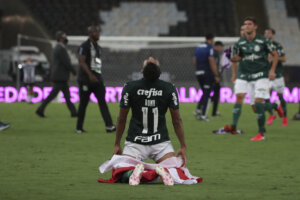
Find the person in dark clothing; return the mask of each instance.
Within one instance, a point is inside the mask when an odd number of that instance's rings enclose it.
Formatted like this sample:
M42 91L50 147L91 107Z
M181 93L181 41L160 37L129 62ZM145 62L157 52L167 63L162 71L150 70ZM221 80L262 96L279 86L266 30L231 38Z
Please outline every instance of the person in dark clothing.
M78 112L78 116L76 128L77 133L82 133L86 131L83 128L84 119L87 106L90 98L90 94L93 93L97 99L100 111L105 123L106 128L106 132L112 132L116 130L116 128L113 124L111 116L107 105L105 99L105 89L101 72L102 63L101 60L101 49L97 42L100 36L100 31L99 27L95 26L91 26L87 28L89 37L86 41L82 43L79 49L78 56L80 67L78 79L79 85L79 90L80 100Z
M214 56L216 65L220 74L222 73L222 62L223 46L224 46L222 42L220 41L216 41L214 44ZM213 90L214 94L211 99L213 103L212 116L220 116L220 113L218 112L217 111L220 95L220 89L221 87L220 82L216 82L216 80L213 85Z
M66 45L68 41L67 37L65 33L59 30L56 34L57 44L54 49L52 57L51 80L53 83L53 88L51 92L47 98L41 104L36 111L36 114L41 117L45 117L44 112L45 109L48 104L49 103L56 97L60 90L61 91L62 91L66 100L67 106L71 113L71 117L76 117L77 115L76 109L74 105L71 103L70 99L70 95L68 83L69 75L71 71L76 76L76 72L74 68L71 64L70 59L65 46Z
M195 74L197 78L199 84L203 92L203 94L200 100L194 113L197 119L205 121L210 121L207 117L207 110L210 98L210 93L212 89L212 86L214 82L219 83L220 79L216 64L214 58L214 50L212 44L213 44L214 36L211 34L207 34L206 37L206 42L199 45L197 47L195 50L193 61L195 69L196 69Z

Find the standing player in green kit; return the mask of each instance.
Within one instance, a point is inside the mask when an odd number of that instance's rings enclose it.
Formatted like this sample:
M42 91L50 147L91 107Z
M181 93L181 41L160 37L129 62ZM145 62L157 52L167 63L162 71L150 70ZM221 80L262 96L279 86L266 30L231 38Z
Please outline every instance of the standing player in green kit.
M278 59L278 55L276 51L272 46L269 40L262 36L256 33L257 27L256 19L252 17L247 17L244 21L245 37L241 37L234 47L234 55L231 59L232 62L239 62L239 64L235 86L236 93L246 94L249 90L251 84L254 85L255 108L257 116L258 130L258 134L250 140L254 141L264 140L265 126L265 111L266 107L271 107L280 111L280 105L275 104L265 104L265 99L269 99L269 80L275 80L275 70L277 65ZM234 104L233 121L234 125L234 119L237 119L241 112L241 104ZM231 132L237 128L233 125L229 126L225 126L226 131ZM271 54L273 58L273 62L271 68L269 68L268 57L269 54ZM282 114L281 111L277 113Z
M283 93L285 86L285 84L283 76L283 66L282 62L285 62L286 60L284 49L280 43L276 41L274 41L275 30L271 28L269 28L265 30L264 36L269 39L272 44L275 48L278 54L278 62L275 73L276 73L276 77L275 79L271 81L270 88L278 93L278 96L280 100L284 114L283 118L282 119L282 126L286 126L289 124L288 123L286 102L283 98ZM272 109L270 109L268 110L270 114L267 123L267 125L271 125L276 117L275 113L274 115ZM268 101L270 100L265 100Z

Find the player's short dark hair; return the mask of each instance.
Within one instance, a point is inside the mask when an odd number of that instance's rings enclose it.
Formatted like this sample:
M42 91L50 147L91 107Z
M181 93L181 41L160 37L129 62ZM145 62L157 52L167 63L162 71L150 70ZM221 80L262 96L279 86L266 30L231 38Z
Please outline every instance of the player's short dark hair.
M223 48L224 44L220 41L216 41L214 44L214 46L222 46Z
M210 40L214 38L214 35L211 33L209 33L205 35L206 40Z
M146 80L150 81L154 81L158 79L160 77L161 71L159 66L151 62L150 63L149 61L143 69L143 76Z
M267 28L266 30L270 30L274 36L276 33L275 29L271 28Z
M256 25L257 25L257 21L255 17L251 16L249 16L245 18L244 21L244 22L247 21L251 21Z

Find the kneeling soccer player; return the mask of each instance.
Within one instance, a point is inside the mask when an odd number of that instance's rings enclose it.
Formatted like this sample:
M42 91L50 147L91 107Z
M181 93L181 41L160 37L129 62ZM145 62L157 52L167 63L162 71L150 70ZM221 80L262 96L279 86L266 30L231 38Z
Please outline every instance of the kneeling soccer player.
M179 112L179 106L178 97L175 86L173 84L160 80L159 77L161 73L159 63L158 61L151 57L144 61L142 72L143 74L143 78L139 80L126 83L123 89L120 105L120 111L117 122L116 137L114 150L114 154L125 155L144 162L148 158L153 159L156 163L160 163L165 160L174 156L174 150L169 138L165 117L168 107L171 114L173 126L181 146L176 156L181 156L185 167L187 162L186 155L186 149L182 119ZM130 185L138 185L144 168L143 164L138 164L132 173L128 173ZM159 166L156 169L156 173L160 175L165 185L173 185L174 183L169 173ZM123 152L121 148L120 143L125 127L128 113L131 107L132 114Z

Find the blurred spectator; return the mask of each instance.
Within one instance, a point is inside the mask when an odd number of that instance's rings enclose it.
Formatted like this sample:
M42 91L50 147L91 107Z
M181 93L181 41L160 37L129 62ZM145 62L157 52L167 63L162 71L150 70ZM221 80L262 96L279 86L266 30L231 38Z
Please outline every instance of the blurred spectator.
M32 103L32 101L31 101L34 94L33 90L33 86L35 82L35 69L38 64L39 63L35 60L29 57L28 57L21 66L22 66L23 72L23 81L27 89L27 101L28 103Z
M199 84L203 92L203 94L200 100L194 113L198 120L209 121L207 117L207 110L209 102L210 97L210 93L214 82L219 83L220 81L219 73L215 62L213 45L214 38L213 34L207 34L205 43L199 44L195 50L193 61L196 70L195 74L197 78Z
M116 128L113 124L111 116L107 105L105 99L105 89L102 76L101 70L102 66L101 55L101 49L97 42L100 37L100 31L99 27L95 26L91 26L87 28L89 37L86 41L82 43L79 49L79 56L78 56L80 67L78 79L79 85L79 89L80 101L78 111L78 118L76 128L76 133L81 133L85 132L83 128L83 124L85 116L86 109L90 98L90 94L93 93L97 99L100 110L105 123L106 128L106 132L112 132L116 130Z
M70 98L70 94L69 90L68 81L70 73L71 71L76 76L76 72L74 68L71 64L69 55L68 55L65 44L66 45L68 41L67 37L65 33L59 30L56 34L57 44L54 49L53 53L52 62L51 75L51 79L53 82L53 88L50 94L49 95L42 103L36 111L36 114L41 117L45 117L44 112L45 109L49 102L50 102L56 97L60 90L61 91L62 91L68 107L71 113L71 117L76 117L77 115L76 109L74 105L71 103Z
M216 41L214 44L214 56L216 65L220 74L221 74L223 70L222 65L223 45L224 46L222 42L220 41ZM220 95L220 82L216 82L216 80L213 85L213 89L214 93L213 97L211 99L213 103L212 116L220 116L220 113L218 112L217 111Z

